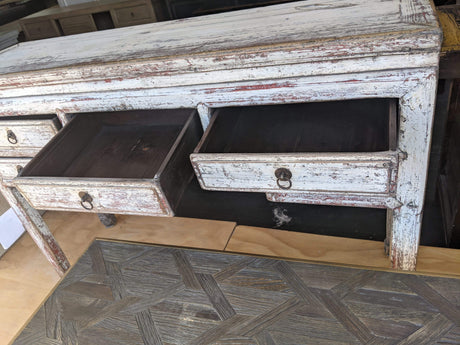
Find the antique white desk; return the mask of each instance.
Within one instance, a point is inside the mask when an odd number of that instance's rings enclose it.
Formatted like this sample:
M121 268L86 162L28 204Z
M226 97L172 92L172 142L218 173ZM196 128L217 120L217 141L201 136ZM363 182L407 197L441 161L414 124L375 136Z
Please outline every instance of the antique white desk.
M334 169L334 179L339 178L339 183L333 182L327 172L310 184L305 176L301 189L276 189L276 178L258 189L274 200L280 201L387 208L387 232L390 242L390 257L393 267L406 270L415 270L420 232L437 77L441 33L431 4L424 0L334 0L317 2L310 0L168 22L157 23L20 44L0 53L0 115L18 117L26 115L57 114L63 125L68 121L65 114L133 109L197 108L204 128L208 126L212 109L229 106L277 104L372 98L391 98L399 100L399 122L390 124L390 129L398 132L396 138L387 151L362 153L301 153L273 156L268 155L193 156L194 164L210 162L221 166L220 171L232 173L231 164L242 169L266 167L276 168L273 162L295 164L309 170L319 162L326 168ZM67 260L39 215L29 204L30 196L22 197L20 183L4 178L2 191L21 218L27 230L58 270L63 273L68 267ZM239 188L234 180L225 187ZM337 185L354 186L341 190ZM198 177L203 181L202 171L197 171ZM373 174L379 177L371 184ZM36 190L47 188L38 184Z

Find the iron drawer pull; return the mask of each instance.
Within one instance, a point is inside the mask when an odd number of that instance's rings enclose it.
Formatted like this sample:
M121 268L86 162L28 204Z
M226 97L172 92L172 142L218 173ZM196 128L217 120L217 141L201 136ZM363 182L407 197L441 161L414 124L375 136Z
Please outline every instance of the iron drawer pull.
M12 144L17 144L18 142L17 138L13 131L9 130L7 130L7 140Z
M80 192L79 195L81 199L81 201L80 203L83 208L87 210L92 210L93 208L93 203L92 205L93 198L86 192Z
M275 172L275 176L277 179L277 184L279 188L284 189L286 190L291 188L292 187L292 183L291 178L292 178L292 174L290 170L285 168L277 168ZM280 182L284 182L285 183L280 183Z

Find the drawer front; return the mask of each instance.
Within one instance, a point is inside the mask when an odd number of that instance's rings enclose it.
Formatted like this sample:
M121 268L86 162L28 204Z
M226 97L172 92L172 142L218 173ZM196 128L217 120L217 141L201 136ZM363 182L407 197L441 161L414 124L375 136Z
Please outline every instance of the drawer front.
M82 33L96 31L97 29L95 24L91 16L92 15L81 15L77 16L69 17L59 19L59 22L65 35L69 35Z
M147 23L155 21L155 17L153 11L149 6L145 5L138 5L140 6L127 7L129 8L116 9L115 12L116 18L119 26L126 26Z
M125 181L115 182L98 182L73 179L69 182L58 178L37 178L31 179L19 177L14 180L14 184L34 208L48 210L62 210L82 212L105 213L163 216L172 216L173 214L158 188L153 183L137 182L129 183Z
M228 191L279 192L296 192L303 191L320 192L346 192L384 194L390 194L395 185L397 160L395 153L375 154L342 154L199 154L191 154L191 160L202 189Z
M4 182L8 184L13 179L17 176L19 171L29 162L30 162L31 158L0 158L0 175Z
M40 150L40 149L50 141L58 131L58 123L56 119L38 120L12 120L2 121L0 118L0 156L13 157L34 157Z
M48 38L60 36L60 35L56 27L50 19L45 21L30 23L26 23L22 25L26 34L26 38L29 40L35 40Z

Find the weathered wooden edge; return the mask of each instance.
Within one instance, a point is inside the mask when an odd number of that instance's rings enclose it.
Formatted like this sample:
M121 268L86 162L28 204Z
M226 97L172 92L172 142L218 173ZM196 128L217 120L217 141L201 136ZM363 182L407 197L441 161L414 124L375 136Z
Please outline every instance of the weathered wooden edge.
M437 69L428 69L419 76L419 85L409 91L399 101L400 115L400 123L398 143L399 150L406 154L404 158L399 160L398 174L396 190L396 199L403 205L390 211L388 226L391 235L390 246L390 257L394 268L405 270L415 270L416 266L417 252L420 236L424 200L425 186L427 175L429 154L431 142L431 129L433 124L437 79Z
M157 71L163 66L151 60L138 68L142 70L156 70L136 77L136 72L131 64L124 70L108 70L103 66L93 68L88 71L79 71L78 66L75 71L65 72L57 71L47 80L46 75L28 79L26 74L22 75L19 80L6 80L7 86L18 85L14 88L0 87L0 98L26 97L32 95L76 94L88 92L99 92L133 90L147 90L160 87L173 87L196 86L217 83L227 83L262 80L271 75L272 84L274 79L309 77L347 73L362 73L375 71L378 64L380 70L391 69L401 69L431 67L436 65L438 61L438 52L433 52L417 55L411 54L361 58L352 58L329 61L322 60L318 61L292 61L290 65L283 61L269 61L266 66L257 66L257 62L248 64L245 68L234 61L235 66L231 67L226 64L219 69L211 70L208 65L204 71L200 65L206 63L201 61L199 65L192 70L182 60L176 68L180 71L171 72L167 70ZM87 73L103 74L105 78L86 78ZM70 73L77 74L64 82L61 81ZM53 82L56 74L65 74ZM163 65L169 66L172 62L164 61ZM83 73L79 76L77 72Z
M19 192L14 188L10 188L0 183L0 191L17 215L26 230L30 235L41 251L56 270L61 277L70 267L70 265L64 253L57 242L40 215L37 210L33 209Z
M394 98L400 98L418 83L418 78L425 69L406 69L374 72L279 79L275 81L271 80L244 81L236 82L162 88L143 89L139 90L128 88L120 91L113 91L67 94L38 95L14 98L0 98L0 116L54 113L56 108L68 113L99 111L161 108L165 109L182 108L194 108L200 103L204 103L209 107L238 106L259 104L292 103L379 97Z
M415 43L417 34L421 37L426 36L426 32L440 32L432 10L429 6L421 5L419 0L406 0L398 1L396 0L392 2L393 7L392 11L397 11L399 6L399 22L396 17L397 13L390 13L395 17L390 24L383 20L378 26L384 35L377 33L366 36L351 32L345 39L355 43L361 40L367 39L372 36L374 41L385 40L387 35L395 35L395 38L403 38L407 34L411 35L412 44L390 44L390 51L397 51L406 46L415 50L422 48ZM199 30L206 24L206 29L211 30L214 28L218 32L220 22L236 22L243 20L246 25L251 25L251 21L257 20L260 26L266 25L269 27L271 20L263 20L268 16L290 15L302 13L302 7L307 7L312 11L316 5L321 11L321 6L313 4L298 2L300 3L268 6L262 9L253 9L215 15L199 17L186 20L165 22L152 24L143 30L140 28L120 32L128 38L135 37L146 30L154 33L158 31L171 32L179 30ZM213 48L218 51L227 50L231 50L236 47L226 45L221 46L213 41L206 44L202 44L202 49L188 49L207 55L214 54ZM289 32L284 34L285 39L290 43L301 44L305 42L310 43L315 37L306 37L302 42L302 35L294 35L289 38ZM226 36L224 31L221 37L215 37L220 42L229 42L233 37ZM351 51L343 48L343 44L331 54L343 54L343 50L349 52ZM177 51L165 52L164 55L176 56L181 54L180 49L184 44ZM328 36L317 39L324 44L328 44L331 40ZM376 46L375 42L371 45L363 44L361 49L374 49ZM252 35L246 44L248 47L258 44L252 42ZM148 55L149 51L146 51L147 58L154 59L159 56L152 54ZM417 21L405 20L405 17L411 19L412 17L421 18L421 21ZM138 56L143 54L141 52L133 50L132 53ZM96 35L94 39L108 39L104 36L100 36ZM272 42L277 39L275 35L271 40L269 36L268 42ZM426 40L433 46L437 44L431 40ZM36 66L36 68L43 69L47 66ZM280 28L278 35L284 31ZM124 60L120 57L115 60ZM369 14L377 15L371 11ZM315 15L314 11L309 15ZM384 27L387 23L390 27ZM88 35L85 37L89 38L92 36ZM99 61L93 58L92 61ZM340 5L336 10L340 10ZM193 41L193 36L189 41ZM234 46L238 46L236 41ZM324 54L326 58L329 54ZM326 16L327 14L320 14Z
M124 214L146 216L163 216L168 217L174 215L167 201L162 196L161 186L151 179L141 179L137 180L117 179L87 178L83 179L79 178L37 177L27 177L19 176L12 180L11 184L20 192L22 193L25 200L32 205L34 204L29 199L28 193L24 191L24 187L32 187L36 189L38 193L47 188L68 188L72 189L77 188L83 191L90 190L99 190L108 191L113 190L117 191L126 190L133 190L137 189L142 190L151 191L153 195L152 197L158 200L158 204L161 212L156 213L141 211L123 211L122 207L114 209L106 207L103 209L86 210L78 208L78 210L73 207L56 207L52 206L46 207L47 210L80 212L101 213L99 212L109 213Z
M286 153L194 153L190 156L193 162L230 162L263 163L268 161L281 162L316 162L320 163L331 162L340 162L347 161L359 163L382 164L389 162L393 164L397 164L399 154L395 151L382 151L378 152L326 152Z
M401 206L401 203L392 196L388 195L380 195L361 193L331 193L333 192L326 193L316 192L294 193L278 193L274 192L272 193L266 193L267 200L272 202L295 203L307 204L326 205L338 206L355 207L384 208L392 209Z

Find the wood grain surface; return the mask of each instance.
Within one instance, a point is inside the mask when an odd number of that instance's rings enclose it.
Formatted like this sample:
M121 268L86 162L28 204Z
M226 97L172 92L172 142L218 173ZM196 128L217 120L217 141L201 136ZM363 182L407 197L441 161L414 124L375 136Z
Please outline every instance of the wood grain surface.
M71 264L75 263L96 237L103 238L111 238L117 240L153 243L219 250L223 250L235 226L234 222L213 221L184 218L143 217L119 216L117 225L109 229L105 228L95 214L89 214L62 212L48 212L43 216L50 229L66 254ZM0 261L0 325L0 345L9 344L45 300L59 281L59 276L36 246L28 234L19 239L5 254ZM107 291L103 285L92 291L100 296ZM106 268L103 264L93 269L97 272L104 273Z
M380 269L389 269L390 261L384 253L382 242L338 237L333 237L263 228L243 226L237 226L227 246L226 251L292 259L299 259L319 262L338 263L359 267L372 267ZM416 272L424 274L453 276L460 277L460 251L455 249L420 246Z
M253 46L255 40L261 45L283 43L287 41L307 42L313 39L324 40L331 38L346 38L358 35L366 36L384 33L389 34L396 32L412 32L420 38L420 42L415 42L414 48L426 48L437 43L422 39L423 31L429 31L437 26L435 14L423 1L399 0L386 1L378 6L376 2L363 0L334 1L330 0L316 5L307 1L297 2L207 16L151 24L141 27L133 27L115 32L99 32L87 37L93 37L100 42L97 50L89 50L90 41L76 48L75 41L81 42L80 38L70 37L53 42L59 48L61 59L58 61L47 58L54 50L44 51L39 55L31 53L38 43L28 43L19 49L25 52L24 58L29 62L27 66L16 66L13 60L16 51L9 51L4 58L5 62L0 71L15 72L21 69L44 69L59 66L67 66L78 63L94 63L106 61L121 61L134 56L142 56L146 58L179 55L186 51L197 53ZM347 48L343 47L332 55L341 55ZM371 47L359 46L359 50L374 51ZM170 35L165 36L163 31L174 28ZM395 42L391 46L398 51L400 45ZM420 17L421 21L414 22L411 17ZM385 41L388 37L378 37L377 40ZM125 49L119 49L122 40ZM250 34L252 32L259 32L256 37ZM329 24L333 18L334 26ZM268 23L266 17L272 17ZM123 35L128 37L124 42ZM305 21L307 15L309 20Z
M47 212L44 218L73 265L83 253L95 237L118 240L223 250L233 231L236 223L183 218L165 218L122 216L118 217L119 222L114 228L108 229L101 225L96 215L64 212ZM380 270L389 267L389 259L383 255L383 246L381 242L367 241L303 234L277 230L237 227L227 250L294 259L318 261L346 265L375 267ZM0 325L0 345L8 345L43 303L59 281L59 277L33 242L27 233L0 259ZM417 270L430 275L443 275L460 276L460 251L421 246ZM314 273L315 287L333 289L336 295L344 297L346 291L356 291L360 281L366 280L366 275L356 275L345 284L350 287L345 290L334 272L326 276L317 269ZM425 278L425 282L452 303L460 304L460 295L454 293L456 285L443 278L433 276ZM249 258L230 265L213 275L218 284L226 279L242 280L234 275L255 259ZM388 320L373 324L372 330L377 334L386 334L386 325L405 315L380 306L379 313ZM245 283L249 286L259 287L266 286L275 291L285 289L285 283L266 279L254 279ZM410 292L402 283L389 281L379 278L367 283L376 290L381 286L390 286L397 291ZM182 289L183 283L171 286L169 291L160 291L149 297L152 301L163 300L168 293ZM102 284L89 292L110 301L114 296L107 292L107 284ZM400 336L408 335L416 330L416 326L408 324L393 331ZM263 344L272 344L272 335L261 334L256 337ZM100 274L106 274L106 269L101 260L96 260L98 264L92 269ZM144 303L140 302L129 307L133 313L142 312ZM356 303L352 309L360 312L360 318L370 314ZM246 318L234 317L224 322L234 324L244 322ZM453 330L446 338L452 341L460 337L460 328L457 328L457 336ZM220 332L220 328L215 328L212 332L202 335L214 339L213 332ZM229 344L243 340L239 338L233 338L220 344ZM423 313L414 318L420 323L427 319ZM410 316L413 312L409 309L406 314ZM377 341L373 344L387 344Z
M460 279L431 277L383 272L252 257L207 251L105 241L95 241L86 253L82 256L14 342L15 345L30 344L156 344L369 344L430 344L455 343L459 340L460 312ZM450 289L439 289L438 285L448 285ZM142 304L142 309L131 307Z
M361 0L341 0L322 3L296 2L200 17L84 34L84 40L79 36L62 37L45 43L29 42L3 52L0 70L0 108L2 113L19 115L55 112L58 108L70 113L82 111L187 107L195 107L199 104L226 106L294 102L303 102L315 99L342 99L340 90L348 87L369 97L386 97L372 85L369 73L381 71L396 84L400 81L410 85L415 79L404 77L400 79L392 77L394 71L416 72L417 68L437 67L441 35L432 7L418 0L365 1ZM321 75L321 82L328 92L314 88L314 97L300 87L306 82L311 85L315 82L304 78ZM342 74L348 83L337 88L324 84L326 76L335 75L334 84ZM406 92L391 84L394 97L400 97ZM366 75L364 85L357 85L364 71ZM229 98L225 97L233 88L237 92ZM27 102L20 102L23 96ZM177 89L171 93L171 87Z

